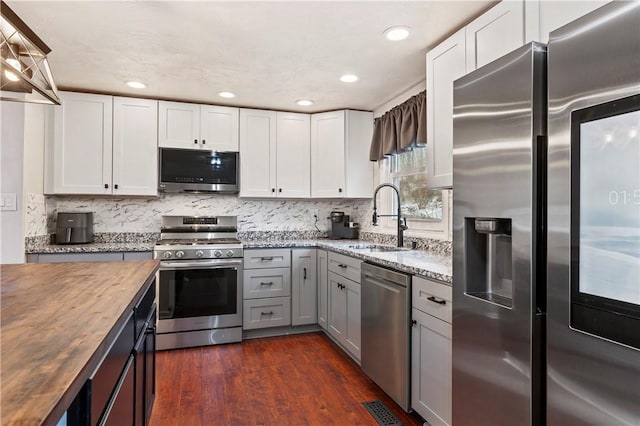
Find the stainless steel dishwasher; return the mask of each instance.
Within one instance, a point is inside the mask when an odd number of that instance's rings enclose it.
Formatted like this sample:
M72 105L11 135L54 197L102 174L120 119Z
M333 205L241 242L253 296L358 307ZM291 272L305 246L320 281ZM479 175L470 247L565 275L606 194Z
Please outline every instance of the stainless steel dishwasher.
M388 395L402 408L408 412L410 408L410 318L411 276L406 274L363 262L361 272L361 331L362 335L361 346L361 366L365 373Z

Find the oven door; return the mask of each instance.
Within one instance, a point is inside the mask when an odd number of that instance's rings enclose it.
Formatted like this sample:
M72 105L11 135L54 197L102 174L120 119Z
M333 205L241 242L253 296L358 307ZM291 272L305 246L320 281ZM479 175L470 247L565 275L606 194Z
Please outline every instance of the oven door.
M242 259L211 259L209 260L165 261L161 262L157 280L158 290L158 332L162 333L211 329L242 326Z

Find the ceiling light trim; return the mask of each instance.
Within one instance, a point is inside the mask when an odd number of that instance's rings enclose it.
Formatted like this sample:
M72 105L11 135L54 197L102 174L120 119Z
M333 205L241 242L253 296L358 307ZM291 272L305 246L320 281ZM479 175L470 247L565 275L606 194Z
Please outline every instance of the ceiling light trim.
M394 26L386 29L382 34L385 39L389 41L402 41L407 39L411 34L411 28L407 26Z
M232 92L227 91L223 91L218 93L219 96L228 99L234 98L237 96Z
M312 106L314 103L314 101L309 99L301 99L296 101L296 104L300 106Z
M3 0L0 4L0 43L3 53L0 62L4 70L8 69L21 80L16 91L1 90L6 87L13 89L16 82L9 81L0 85L0 100L9 101L60 105L61 103L58 91L46 55L52 51L7 5ZM31 92L33 89L45 99L35 99L23 96L23 92ZM9 59L17 59L21 64L20 71L8 62Z

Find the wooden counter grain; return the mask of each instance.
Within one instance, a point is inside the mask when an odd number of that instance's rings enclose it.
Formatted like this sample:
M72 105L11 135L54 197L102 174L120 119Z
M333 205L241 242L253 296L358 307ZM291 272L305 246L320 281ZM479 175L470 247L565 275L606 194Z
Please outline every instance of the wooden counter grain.
M105 263L73 263L6 265L0 266L0 299L1 305L0 352L0 425L48 425L57 422L91 373L95 370L119 329L132 311L135 304L151 284L159 265L158 261L148 261Z

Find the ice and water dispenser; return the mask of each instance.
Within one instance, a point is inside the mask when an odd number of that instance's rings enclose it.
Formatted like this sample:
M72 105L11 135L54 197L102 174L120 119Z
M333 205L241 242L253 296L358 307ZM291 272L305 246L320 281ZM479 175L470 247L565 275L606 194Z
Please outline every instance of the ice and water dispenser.
M464 253L466 269L466 283L465 294L489 301L507 307L511 308L513 304L513 277L511 219L499 218L465 218L465 248Z

